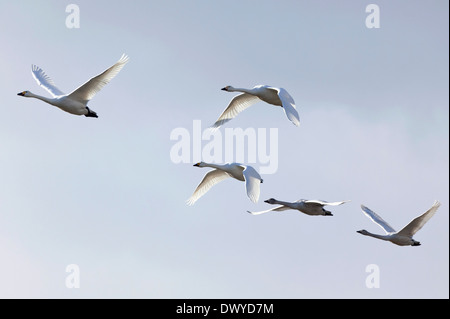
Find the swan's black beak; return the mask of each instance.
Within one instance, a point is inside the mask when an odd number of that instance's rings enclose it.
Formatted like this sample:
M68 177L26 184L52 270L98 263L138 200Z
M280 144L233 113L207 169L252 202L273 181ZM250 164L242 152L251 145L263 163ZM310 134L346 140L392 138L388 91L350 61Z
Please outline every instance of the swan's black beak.
M197 163L192 166L199 167L199 163Z
M16 95L20 96L24 96L25 95L24 92L21 92Z
M225 87L220 90L228 91L227 90L227 88Z
M266 203L269 203L269 201L267 200L263 201Z

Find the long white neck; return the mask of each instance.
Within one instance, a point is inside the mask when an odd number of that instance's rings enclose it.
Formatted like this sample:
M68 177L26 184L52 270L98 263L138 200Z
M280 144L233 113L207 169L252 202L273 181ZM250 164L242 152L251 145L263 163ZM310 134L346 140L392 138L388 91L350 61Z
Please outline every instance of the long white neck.
M239 92L251 94L254 94L254 89L238 88L231 87L227 90L230 92Z
M297 207L296 203L287 202L281 201L274 199L274 204L281 205L295 209L297 208Z
M49 98L42 96L29 92L27 96L25 97L29 97L38 99L50 104L55 105L56 100L57 99Z
M223 170L227 165L226 164L224 165L219 164L207 163L202 163L204 164L200 167L209 167Z
M365 230L361 233L361 234L372 237L383 240L389 241L391 238L391 236L389 235L384 235L374 234L369 232Z

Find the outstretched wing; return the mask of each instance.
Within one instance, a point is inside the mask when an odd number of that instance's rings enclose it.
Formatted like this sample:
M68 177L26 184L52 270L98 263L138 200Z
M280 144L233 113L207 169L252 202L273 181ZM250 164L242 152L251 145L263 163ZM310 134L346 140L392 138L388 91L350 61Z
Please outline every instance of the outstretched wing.
M427 221L432 217L440 206L441 205L439 201L435 201L432 207L423 214L421 216L417 217L414 219L407 225L401 230L397 234L407 236L411 237L424 226Z
M262 180L260 175L259 174L253 167L249 166L242 166L244 167L243 174L245 180L246 186L247 195L250 199L252 202L257 203L259 199L260 193L260 185Z
M119 61L109 68L102 73L92 78L84 84L69 94L70 98L77 100L81 102L86 103L95 96L95 94L99 91L115 77L129 60L128 56L123 54Z
M47 91L54 97L55 97L63 95L65 94L55 86L53 81L42 69L35 65L32 65L32 75L38 84L39 85Z
M242 111L261 100L256 96L246 93L242 93L234 97L230 102L227 108L223 112L217 120L211 127L213 130L217 129L224 124L236 117Z
M230 177L230 175L224 171L215 169L215 170L208 172L204 177L197 187L193 194L187 201L187 205L191 206L201 197L207 192L215 185L225 179L229 177Z
M282 103L283 109L285 113L288 118L294 125L299 126L300 122L299 115L296 109L294 100L286 90L282 88L272 88L278 91L278 95Z
M361 207L366 216L370 219L375 223L381 227L386 233L392 233L396 231L385 221L378 215L374 212L368 208L363 205L361 205Z

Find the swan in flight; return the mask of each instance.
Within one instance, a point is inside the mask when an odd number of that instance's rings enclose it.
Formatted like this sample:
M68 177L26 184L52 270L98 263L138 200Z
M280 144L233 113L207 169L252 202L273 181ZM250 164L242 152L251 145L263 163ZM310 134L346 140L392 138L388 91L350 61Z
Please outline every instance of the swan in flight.
M34 94L29 91L24 91L17 94L17 95L27 97L36 98L55 106L66 112L76 115L84 115L87 117L98 117L96 113L87 107L87 103L93 98L95 94L99 91L114 78L129 60L129 58L124 53L121 58L112 66L100 74L92 78L84 84L69 94L65 94L56 87L53 81L49 76L45 74L43 70L33 64L32 69L32 74L37 83L51 94L53 98L49 98Z
M264 85L258 85L251 89L239 88L235 88L231 86L227 86L221 89L230 92L241 92L243 93L234 97L215 123L210 127L213 129L217 129L224 124L236 117L242 111L261 100L267 103L282 107L287 117L294 125L299 126L300 122L298 113L295 107L295 103L293 99L285 89Z
M187 204L190 206L194 204L197 200L210 190L211 187L225 179L231 177L241 181L245 181L247 196L255 203L259 200L260 192L260 185L263 181L260 175L253 167L244 165L237 163L228 163L223 165L200 162L193 165L197 167L210 167L215 169L206 174L203 179L197 187L192 196L188 199Z
M440 201L435 201L431 208L424 213L420 216L414 219L407 225L404 228L397 232L386 222L378 215L374 212L368 208L363 205L361 207L365 215L375 223L381 227L386 233L386 235L380 235L371 233L365 230L356 231L363 235L369 236L383 240L389 241L397 245L402 246L419 246L420 242L416 241L412 238L414 234L422 228L425 224L436 212L440 205Z
M302 199L294 202L287 202L279 201L273 198L266 200L265 202L269 204L274 204L281 205L274 208L267 210L258 212L254 212L246 211L253 215L258 215L269 212L274 211L281 211L293 209L293 210L297 210L308 215L317 216L317 215L330 216L334 216L331 212L324 209L324 206L336 206L341 205L350 201L330 202L323 201L317 200L306 200Z

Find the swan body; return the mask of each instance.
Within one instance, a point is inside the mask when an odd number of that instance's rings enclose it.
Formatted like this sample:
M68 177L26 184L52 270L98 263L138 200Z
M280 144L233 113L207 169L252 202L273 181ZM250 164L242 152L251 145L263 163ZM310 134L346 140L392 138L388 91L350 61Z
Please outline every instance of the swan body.
M253 167L244 165L237 163L229 163L221 165L219 164L212 164L200 162L193 165L197 167L209 167L214 169L206 174L194 192L192 196L188 199L187 204L190 206L194 204L197 200L210 190L212 186L229 177L245 182L247 195L250 199L252 201L256 203L259 199L260 191L260 185L263 181L260 175Z
M269 212L276 211L282 211L291 209L293 210L297 210L307 215L316 216L320 215L325 216L334 216L331 212L324 209L324 206L334 206L341 205L349 201L329 202L317 200L307 200L303 199L293 202L289 202L279 201L273 198L268 199L264 202L271 204L281 205L274 208L268 210L257 212L247 212L253 215L258 215Z
M98 117L96 113L88 108L87 104L95 95L99 91L117 75L129 59L126 55L122 55L118 62L100 74L92 78L84 84L69 94L65 94L55 86L53 81L49 76L45 74L43 70L33 64L32 69L32 74L37 83L51 94L53 98L49 98L35 94L29 91L24 91L17 94L20 96L35 98L55 106L66 112L76 115L84 115L87 117Z
M418 246L422 244L412 238L416 232L420 230L425 224L436 212L440 205L440 201L435 201L432 207L424 213L414 219L407 225L404 228L397 232L385 221L381 217L371 210L363 205L360 206L365 215L384 230L386 234L385 235L375 234L371 233L366 230L362 230L356 231L361 234L372 237L391 242L397 245L402 246Z
M285 112L285 113L288 118L294 125L299 126L300 122L298 113L296 109L294 100L284 88L278 88L266 85L258 85L251 89L239 88L235 88L231 86L227 86L221 89L230 92L241 92L243 93L234 97L215 123L210 127L213 129L217 129L221 126L234 118L242 111L261 100L272 105L281 106Z

